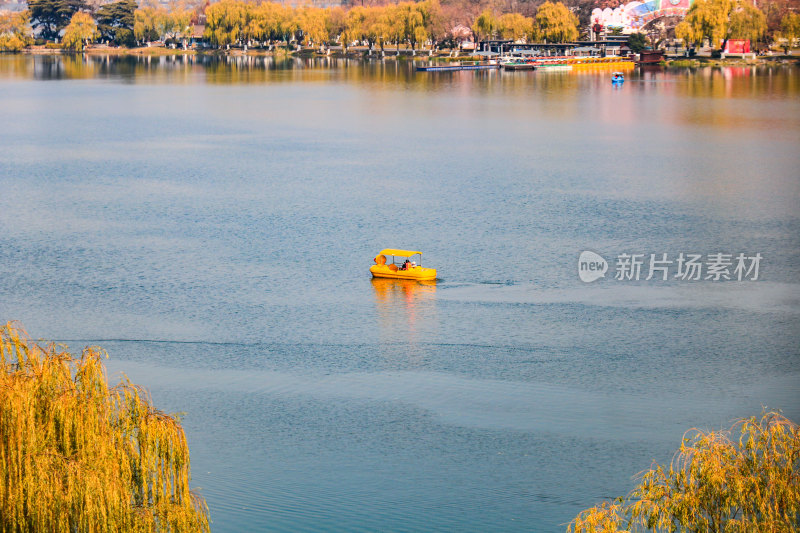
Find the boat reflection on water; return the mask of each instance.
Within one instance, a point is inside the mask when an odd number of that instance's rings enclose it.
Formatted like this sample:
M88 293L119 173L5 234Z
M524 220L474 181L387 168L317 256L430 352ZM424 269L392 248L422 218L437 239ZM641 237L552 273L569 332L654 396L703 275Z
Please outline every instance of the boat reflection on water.
M423 332L429 332L436 327L436 281L420 281L382 278L372 278L371 282L374 288L381 341L386 342L412 342Z

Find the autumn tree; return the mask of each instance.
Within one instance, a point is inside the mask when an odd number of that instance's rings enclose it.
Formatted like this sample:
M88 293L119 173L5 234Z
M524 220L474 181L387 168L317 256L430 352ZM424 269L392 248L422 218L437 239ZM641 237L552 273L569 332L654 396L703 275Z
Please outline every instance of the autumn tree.
M8 324L0 327L0 458L0 532L71 532L206 533L210 531L207 506L203 500L189 488L190 458L185 433L176 417L165 414L153 406L146 391L125 378L116 386L109 387L103 362L106 353L98 348L88 348L73 356L64 345L41 346L30 340L21 328Z
M0 51L19 51L32 42L32 29L29 22L30 12L26 10L21 12L0 12Z
M416 49L416 45L427 40L427 33L422 12L418 8L419 4L411 2L402 2L396 6L398 10L398 15L401 19L403 24L402 39L408 41L411 46L412 54Z
M281 40L285 41L288 45L294 38L299 29L299 25L293 9L289 6L279 5L277 12L278 17L277 30Z
M757 41L766 31L766 16L748 0L696 0L691 7L683 21L676 26L674 35L688 43L700 45L707 38L713 47L722 42L723 49L728 39L749 39L753 42Z
M58 38L61 31L69 24L74 13L81 11L85 11L89 8L84 0L29 0L28 5L31 23L34 29L38 31L42 38L49 40L54 40Z
M340 6L335 6L328 9L327 23L326 27L328 35L328 42L332 43L340 39L346 28L346 19L347 13L345 9Z
M185 46L186 40L191 37L192 29L192 19L194 15L194 10L182 4L173 6L168 11L168 16L165 21L166 23L164 28L166 36L178 40L182 40Z
M276 40L283 38L283 31L282 26L285 16L285 8L280 4L273 2L266 2L253 6L248 6L248 25L245 32L250 38L271 43Z
M392 26L393 20L387 10L379 7L368 8L366 20L366 36L371 48L378 43L382 53L384 52L386 43L390 41L394 30L394 26Z
M119 0L119 1L103 5L96 11L95 16L101 39L104 39L119 45L131 46L135 43L134 34L134 13L137 8L136 0Z
M298 26L303 35L303 44L307 45L311 44L320 45L327 42L328 35L327 21L329 10L310 6L306 6L299 9L297 16Z
M533 31L533 19L524 16L518 13L506 13L497 19L497 26L500 36L504 39L518 40L531 35Z
M169 14L165 8L149 6L145 6L134 11L134 35L136 40L146 42L156 41L162 39L166 33L167 29L171 24L169 20Z
M476 18L471 28L476 37L476 40L484 40L493 38L498 30L498 20L493 11L487 8Z
M533 25L533 38L547 42L556 43L571 41L576 40L579 34L578 27L578 18L563 3L546 1L539 7L534 18Z
M767 19L767 31L765 35L765 41L770 42L782 36L782 20L786 15L800 11L800 0L758 0L757 4L759 9L763 11Z
M793 45L794 41L800 38L800 13L788 13L781 19L781 36L788 41L786 49L788 52L788 47Z
M395 43L398 55L400 44L405 35L406 25L404 14L404 9L398 5L388 5L382 8L381 19L382 23L386 32L387 39Z
M443 11L439 0L424 0L416 4L416 8L422 16L424 26L426 33L426 38L432 42L432 48L436 48L440 42L446 38L447 33Z
M238 0L222 0L208 6L205 11L206 17L206 24L204 36L213 44L220 47L237 43L244 35L248 26L249 11L248 4Z
M72 17L69 24L65 29L62 40L64 47L69 50L80 51L90 42L96 39L100 35L97 29L97 25L93 18L89 14L82 12L76 12Z
M568 533L616 532L621 530L637 532L679 531L688 533L747 532L796 532L800 513L800 427L778 413L770 412L760 417L741 420L727 431L707 432L693 430L688 433L670 464L666 467L658 465L640 475L640 483L627 497L605 502L580 513L568 527Z

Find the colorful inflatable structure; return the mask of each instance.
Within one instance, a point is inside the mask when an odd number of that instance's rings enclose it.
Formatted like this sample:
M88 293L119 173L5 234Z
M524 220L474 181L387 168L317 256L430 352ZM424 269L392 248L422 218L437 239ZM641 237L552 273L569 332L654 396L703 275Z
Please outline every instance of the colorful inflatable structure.
M608 8L603 9L597 8L592 11L591 20L593 25L600 25L612 29L621 29L623 33L633 33L639 31L648 23L658 18L671 17L684 17L694 0L648 0L644 2L635 1L618 7L614 9Z

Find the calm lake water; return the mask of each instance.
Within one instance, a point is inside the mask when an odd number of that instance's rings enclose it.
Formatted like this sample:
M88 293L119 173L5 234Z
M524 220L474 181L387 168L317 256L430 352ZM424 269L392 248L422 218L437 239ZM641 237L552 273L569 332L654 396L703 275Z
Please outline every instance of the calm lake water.
M579 510L632 489L634 473L670 458L688 427L721 428L770 406L800 422L800 70L791 67L632 71L622 87L611 87L610 72L487 72L415 73L407 62L135 59L1 56L0 66L0 320L20 320L33 337L65 341L73 349L96 343L109 350L109 375L125 374L150 389L159 408L182 413L192 453L193 483L207 499L216 531L561 531ZM647 277L650 254L676 261L679 253L762 255L757 281L682 280ZM372 281L367 268L384 246L424 250L424 265L439 268L437 284ZM609 262L606 278L587 284L578 278L578 255L593 250ZM622 254L645 254L641 280L615 280L618 257Z

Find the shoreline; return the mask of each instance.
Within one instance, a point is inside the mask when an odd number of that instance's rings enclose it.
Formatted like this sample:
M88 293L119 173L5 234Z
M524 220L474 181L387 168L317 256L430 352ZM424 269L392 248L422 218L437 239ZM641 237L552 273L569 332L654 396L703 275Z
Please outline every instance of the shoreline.
M360 48L344 53L340 50L331 50L325 54L311 49L291 50L283 48L274 50L254 49L245 51L240 49L228 50L218 50L172 49L161 46L131 48L91 47L81 51L67 51L60 48L50 48L43 46L32 46L15 53L38 56L79 56L156 57L184 56L199 57L288 57L308 59L355 59L370 60L374 59L404 61L438 61L443 63L457 61L473 61L481 58L474 56L452 56L452 51L429 54L427 50L418 51L412 55L408 49L388 50L383 53ZM772 56L759 56L754 59L748 59L736 57L724 58L697 57L691 58L678 57L666 60L652 66L690 68L734 66L785 65L795 64L800 65L800 56L792 55L774 55Z

